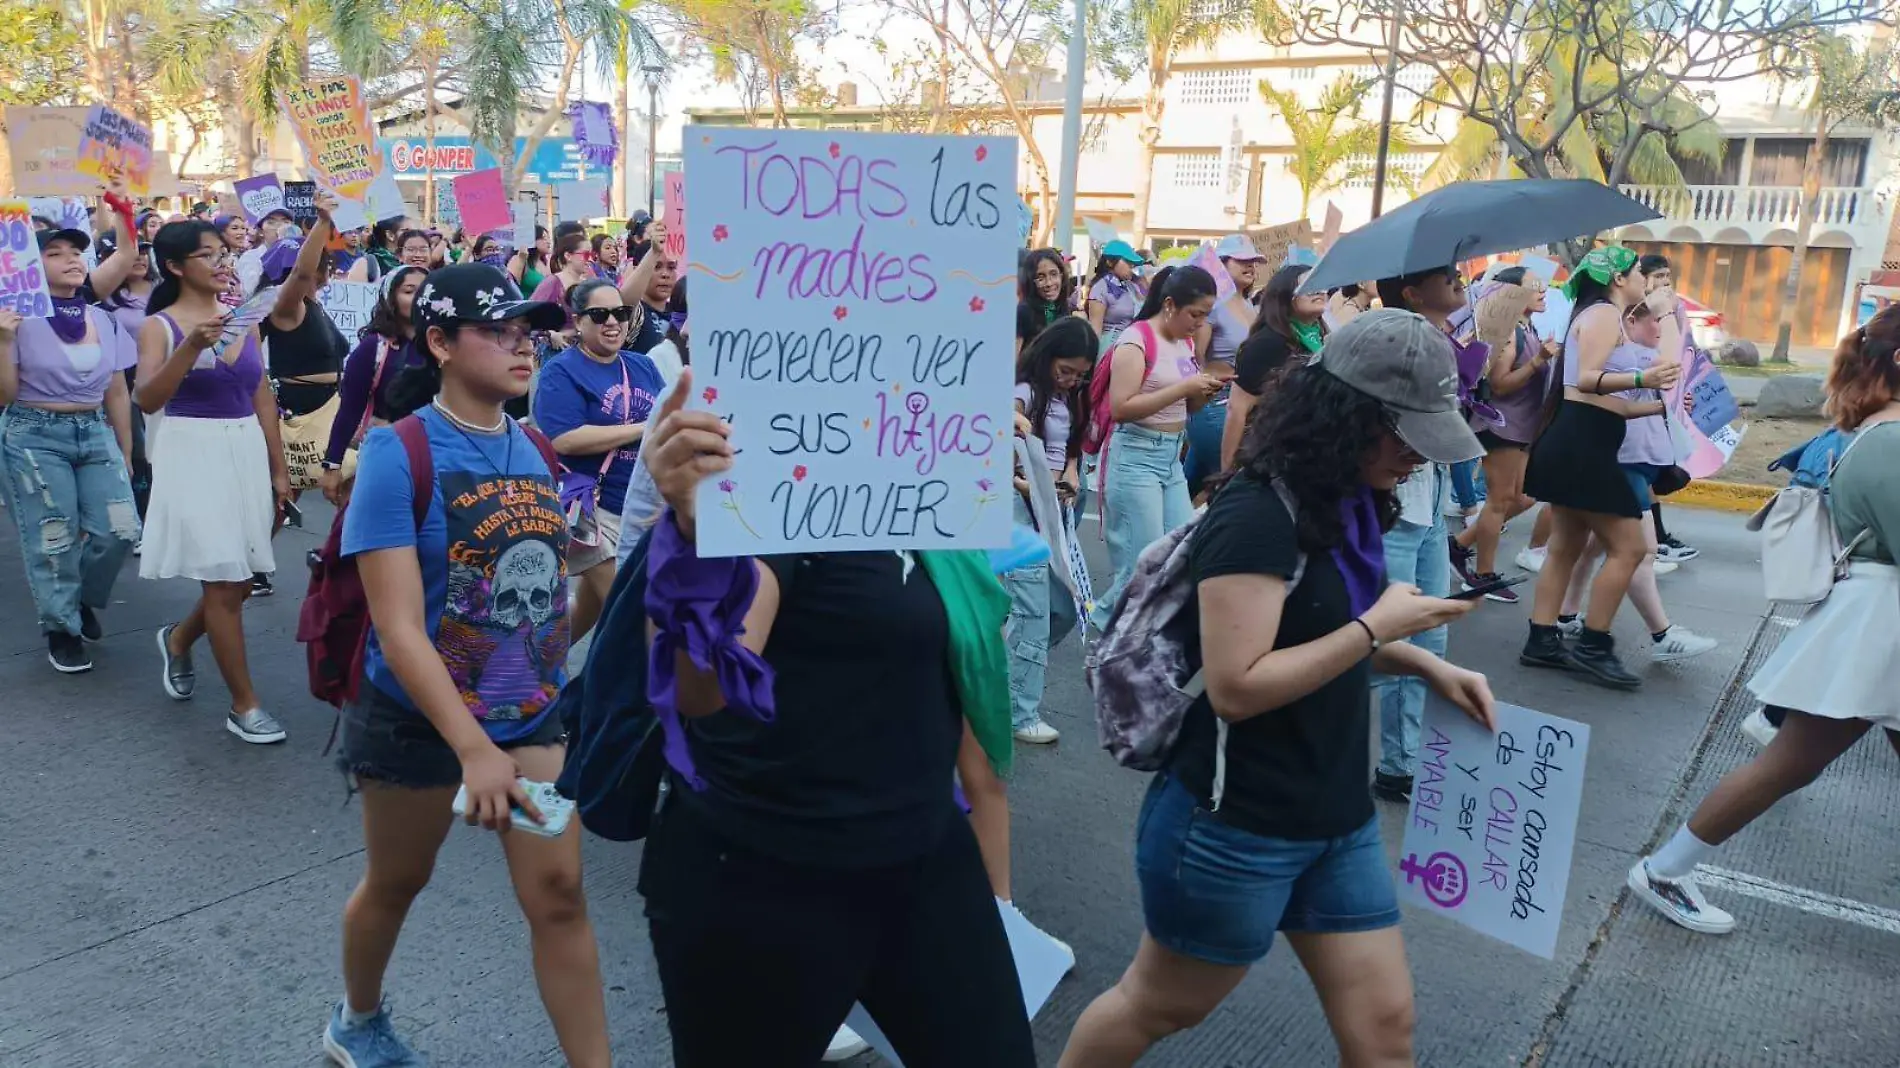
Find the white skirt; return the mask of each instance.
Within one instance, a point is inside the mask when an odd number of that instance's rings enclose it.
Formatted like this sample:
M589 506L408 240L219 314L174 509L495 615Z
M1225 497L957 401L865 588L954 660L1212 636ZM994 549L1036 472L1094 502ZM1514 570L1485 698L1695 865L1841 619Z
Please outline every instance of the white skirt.
M148 579L186 578L203 582L248 582L254 573L275 572L271 536L276 515L267 445L257 418L213 419L169 415L161 421L152 455L153 475L140 562L140 577Z
M1827 599L1813 609L1787 635L1748 683L1750 691L1765 703L1833 719L1862 719L1890 729L1900 729L1900 567L1855 559L1848 578L1836 584Z

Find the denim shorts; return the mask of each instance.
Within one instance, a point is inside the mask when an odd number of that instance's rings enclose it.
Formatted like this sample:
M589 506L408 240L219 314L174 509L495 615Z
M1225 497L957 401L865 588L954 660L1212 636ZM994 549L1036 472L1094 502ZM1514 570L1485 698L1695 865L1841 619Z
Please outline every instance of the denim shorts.
M1646 512L1654 504L1653 485L1659 475L1664 468L1658 465L1645 463L1624 463L1620 465L1637 499L1639 507Z
M1249 966L1266 957L1276 932L1351 933L1397 926L1401 916L1376 817L1348 835L1329 839L1295 840L1261 836L1221 823L1179 782L1165 772L1156 775L1144 801L1137 827L1137 866L1147 932L1159 944L1182 955L1220 965Z
M358 699L345 706L340 713L340 742L336 764L346 777L392 786L420 789L455 787L462 783L462 770L455 752L422 713L405 708L365 680L360 686ZM496 743L502 749L560 745L565 739L559 716L549 709L543 712L541 722L527 737Z

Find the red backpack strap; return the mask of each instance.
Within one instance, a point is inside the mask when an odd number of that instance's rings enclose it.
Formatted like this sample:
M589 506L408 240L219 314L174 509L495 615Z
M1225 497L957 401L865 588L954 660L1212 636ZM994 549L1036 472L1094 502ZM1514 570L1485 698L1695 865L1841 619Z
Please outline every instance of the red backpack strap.
M524 423L516 423L530 439L542 457L548 468L550 474L558 485L561 475L565 469L549 439L537 429Z
M394 428L407 456L412 482L412 507L416 527L419 531L425 521L434 494L434 481L432 455L426 428L419 418L413 414L395 422Z

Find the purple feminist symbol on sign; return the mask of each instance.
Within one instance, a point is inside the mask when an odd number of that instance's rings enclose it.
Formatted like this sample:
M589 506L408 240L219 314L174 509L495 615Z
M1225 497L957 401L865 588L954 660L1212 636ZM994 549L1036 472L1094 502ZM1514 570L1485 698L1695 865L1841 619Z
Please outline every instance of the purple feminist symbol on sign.
M1448 852L1440 852L1432 855L1424 865L1419 863L1416 854L1408 855L1399 866L1408 883L1419 882L1427 898L1440 908L1449 909L1459 906L1466 896L1468 885L1466 868L1458 857Z
M612 166L618 153L619 142L608 105L579 101L570 110L574 140L584 161L590 165L606 168Z

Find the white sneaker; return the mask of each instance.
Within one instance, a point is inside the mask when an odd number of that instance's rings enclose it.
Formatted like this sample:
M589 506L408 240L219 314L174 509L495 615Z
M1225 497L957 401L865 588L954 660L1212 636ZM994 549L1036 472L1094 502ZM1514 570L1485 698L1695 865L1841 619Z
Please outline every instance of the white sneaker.
M1057 730L1039 718L1029 726L1013 729L1013 736L1018 741L1034 744L1050 744L1055 742L1061 737Z
M1655 575L1660 577L1671 573L1678 569L1680 565L1674 562L1658 558L1653 565Z
M1658 878L1648 869L1647 858L1641 858L1630 870L1627 881L1636 898L1651 906L1672 922L1695 932L1709 934L1724 934L1733 930L1736 921L1732 915L1708 903L1691 877L1675 881Z
M1514 561L1517 567L1527 572L1538 573L1543 569L1547 556L1547 549L1541 548L1527 548L1517 553Z
M849 1027L841 1025L821 1059L824 1063L832 1063L844 1061L856 1056L869 1048L868 1043Z
M1760 748L1766 749L1778 733L1778 728L1765 718L1765 708L1757 707L1746 716L1740 726L1743 733Z
M1652 643L1652 661L1656 663L1669 663L1688 659L1714 650L1720 644L1715 639L1699 635L1680 625L1672 625L1664 634L1662 638Z

